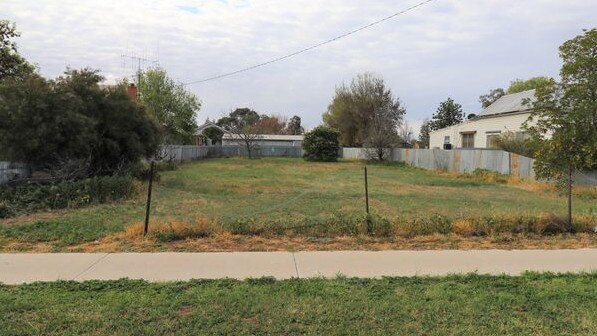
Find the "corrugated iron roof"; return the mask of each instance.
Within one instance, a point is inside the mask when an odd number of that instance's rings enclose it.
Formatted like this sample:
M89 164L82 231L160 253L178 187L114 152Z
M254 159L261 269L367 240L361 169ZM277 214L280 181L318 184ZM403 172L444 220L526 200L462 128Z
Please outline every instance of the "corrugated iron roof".
M508 95L503 96L497 100L480 113L479 113L478 117L494 115L506 113L526 111L532 109L532 103L536 101L535 90L530 90Z

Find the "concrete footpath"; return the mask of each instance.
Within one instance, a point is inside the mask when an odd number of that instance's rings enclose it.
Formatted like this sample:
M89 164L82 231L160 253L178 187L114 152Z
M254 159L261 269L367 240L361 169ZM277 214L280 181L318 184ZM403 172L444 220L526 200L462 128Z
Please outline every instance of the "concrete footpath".
M518 275L525 271L576 272L597 270L597 249L578 249L574 250L488 250L388 251L276 252L171 253L58 253L36 254L0 254L0 282L7 284L17 284L38 281L73 280L111 280L123 278L144 279L151 281L170 281L206 278L233 278L240 279L270 276L280 279L314 277L334 277L340 274L352 277L408 276L419 275L443 275L457 273L501 274Z

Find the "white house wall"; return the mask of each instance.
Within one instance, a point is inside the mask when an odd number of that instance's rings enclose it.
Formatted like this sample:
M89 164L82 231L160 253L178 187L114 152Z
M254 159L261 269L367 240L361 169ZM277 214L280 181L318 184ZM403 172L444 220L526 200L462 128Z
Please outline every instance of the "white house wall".
M523 113L493 117L467 121L463 123L435 131L430 133L430 148L443 148L445 136L450 136L450 142L454 148L462 148L462 132L476 132L474 136L474 148L487 148L487 136L493 132L516 132L523 131L522 126L530 115L530 113Z

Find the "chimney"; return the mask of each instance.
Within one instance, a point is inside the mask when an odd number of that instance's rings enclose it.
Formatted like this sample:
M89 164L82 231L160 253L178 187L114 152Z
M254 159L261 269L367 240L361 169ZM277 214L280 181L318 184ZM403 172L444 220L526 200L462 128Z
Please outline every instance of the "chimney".
M136 104L137 104L138 100L138 90L135 84L131 83L127 88L127 94L132 101Z

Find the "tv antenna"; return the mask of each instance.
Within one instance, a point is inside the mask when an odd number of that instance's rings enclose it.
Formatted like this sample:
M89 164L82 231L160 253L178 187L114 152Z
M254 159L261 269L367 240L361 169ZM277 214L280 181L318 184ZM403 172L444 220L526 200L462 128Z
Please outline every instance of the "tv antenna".
M159 65L159 60L147 58L148 57L142 57L135 54L122 54L121 57L123 61L123 67L126 67L127 60L131 62L131 69L136 65L137 69L137 94L139 99L140 93L140 85L141 75L142 63L144 67L147 64Z

